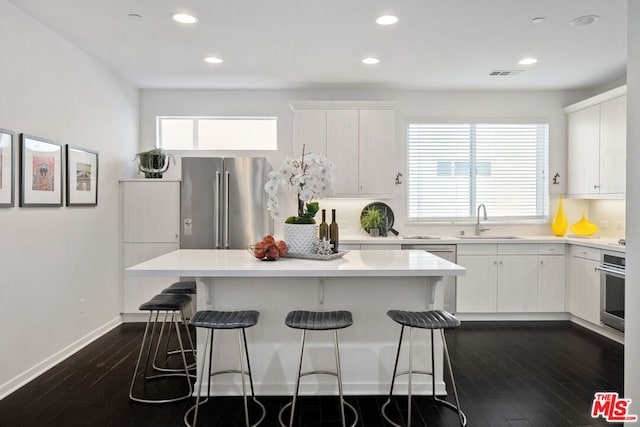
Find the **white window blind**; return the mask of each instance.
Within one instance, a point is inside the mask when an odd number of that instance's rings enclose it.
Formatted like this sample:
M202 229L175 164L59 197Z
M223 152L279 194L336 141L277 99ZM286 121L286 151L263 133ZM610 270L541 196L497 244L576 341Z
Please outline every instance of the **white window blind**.
M277 150L277 117L167 117L161 116L156 118L157 124L157 147L169 150Z
M426 123L415 123L408 126L407 150L408 166L407 188L408 216L409 221L468 220L475 217L478 204L484 203L492 220L543 220L546 213L547 201L547 174L548 124Z

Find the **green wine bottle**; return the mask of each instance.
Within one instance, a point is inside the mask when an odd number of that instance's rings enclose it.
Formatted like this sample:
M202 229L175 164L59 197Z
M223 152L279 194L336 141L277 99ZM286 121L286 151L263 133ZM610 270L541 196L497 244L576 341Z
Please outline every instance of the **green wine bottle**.
M326 209L322 209L322 221L320 225L319 226L319 239L322 240L329 240L329 226L326 221Z
M332 208L332 221L329 227L329 234L330 242L333 246L332 247L333 252L336 253L338 252L339 240L339 233L338 224L336 221L336 210Z

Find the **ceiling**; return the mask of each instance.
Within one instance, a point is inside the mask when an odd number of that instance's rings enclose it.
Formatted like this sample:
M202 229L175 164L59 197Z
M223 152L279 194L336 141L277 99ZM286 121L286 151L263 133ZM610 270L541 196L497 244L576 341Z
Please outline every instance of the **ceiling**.
M326 0L316 1L294 0L8 0L14 5L110 67L139 88L239 88L262 89L340 87L368 87L418 89L552 89L584 89L593 88L626 76L627 0ZM179 24L170 19L174 12L193 13L200 20L194 25ZM599 20L592 25L579 27L569 25L571 19L586 15L599 15ZM400 18L397 24L385 27L375 24L376 17L390 12ZM517 75L498 77L488 76L493 70L525 70ZM207 64L202 59L211 54L225 59L222 64ZM537 65L518 65L518 60L529 56L539 58ZM361 60L369 55L381 59L378 65L364 65ZM545 17L544 23L531 23L535 17Z

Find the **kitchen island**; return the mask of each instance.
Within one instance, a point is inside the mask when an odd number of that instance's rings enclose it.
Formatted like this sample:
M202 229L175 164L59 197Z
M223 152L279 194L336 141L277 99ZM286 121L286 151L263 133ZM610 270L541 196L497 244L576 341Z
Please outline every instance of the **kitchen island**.
M368 395L388 393L400 327L387 317L386 312L391 309L422 311L442 307L443 289L438 283L442 276L465 274L464 268L420 250L350 251L340 258L327 261L284 258L271 262L257 260L244 250L178 250L128 268L125 274L135 276L195 277L197 284L197 310L259 310L259 324L246 330L256 391L260 395L290 395L293 389L300 336L300 331L286 327L283 320L290 310L349 310L353 313L354 325L339 332L344 388L346 394ZM330 332L315 332L307 335L304 368L334 370L335 365ZM214 369L225 369L238 367L236 334L223 331L216 334L214 354ZM314 376L303 379L300 388L301 394L333 394L337 393L334 377ZM213 389L217 394L240 395L240 379L235 376L217 377ZM443 364L441 342L436 334L436 394L447 393L442 375ZM427 331L413 360L419 370L430 366ZM418 387L417 393L430 394L431 377L416 378L429 387ZM198 335L198 348L203 349L202 334Z

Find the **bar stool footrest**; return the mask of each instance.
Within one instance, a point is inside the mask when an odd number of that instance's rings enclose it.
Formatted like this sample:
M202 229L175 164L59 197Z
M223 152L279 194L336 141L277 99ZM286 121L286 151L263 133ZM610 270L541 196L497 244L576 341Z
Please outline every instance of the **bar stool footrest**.
M439 404L448 408L458 413L462 416L463 421L462 426L465 427L467 424L467 418L463 411L459 410L455 405L445 400L441 399L436 396L431 396L435 403ZM395 427L404 427L404 426L395 422L387 415L386 410L387 406L391 401L390 397L382 406L381 409L382 414L385 420Z
M256 427L262 423L266 416L266 409L264 405L257 398L253 397L250 399L259 406L261 410L261 415L259 419L255 423L250 425L249 427ZM189 418L190 414L195 410L196 406L201 406L209 401L209 397L195 404L188 409L183 419L186 426L189 427L195 427L190 423Z
M343 399L341 403L350 409L354 415L355 419L353 423L349 427L354 427L358 424L359 417L358 413L354 406L349 403ZM287 408L291 407L293 401L290 401L281 408L278 415L278 420L281 427L287 427L287 424L283 422L282 417Z

